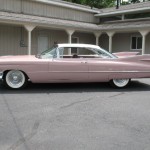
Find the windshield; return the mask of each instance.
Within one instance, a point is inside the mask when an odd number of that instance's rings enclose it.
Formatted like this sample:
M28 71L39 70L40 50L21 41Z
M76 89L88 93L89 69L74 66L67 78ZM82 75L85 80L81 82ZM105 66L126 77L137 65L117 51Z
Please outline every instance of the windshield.
M54 46L50 48L40 54L40 58L45 59L53 58L57 58L57 47L54 47Z

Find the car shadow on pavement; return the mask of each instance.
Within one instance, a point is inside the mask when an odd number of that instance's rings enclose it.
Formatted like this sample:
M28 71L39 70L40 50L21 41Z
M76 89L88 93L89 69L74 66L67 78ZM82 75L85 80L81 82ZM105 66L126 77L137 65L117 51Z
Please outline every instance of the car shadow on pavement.
M1 85L0 83L0 94L25 94L30 93L28 94L37 93L75 93L92 92L130 92L135 91L133 92L140 91L150 91L150 84L148 84L141 82L137 80L133 80L130 85L126 88L121 89L113 88L107 83L80 83L56 84L35 84L29 83L29 84L26 88L18 90L14 90L8 89Z

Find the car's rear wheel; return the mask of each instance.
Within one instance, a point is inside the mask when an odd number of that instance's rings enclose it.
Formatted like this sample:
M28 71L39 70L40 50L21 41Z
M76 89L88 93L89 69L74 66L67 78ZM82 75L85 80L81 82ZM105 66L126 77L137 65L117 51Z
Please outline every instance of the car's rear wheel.
M130 83L131 80L129 79L112 79L110 82L111 86L115 87L116 88L123 88L127 87Z
M27 79L26 75L22 72L18 70L10 70L12 71L8 71L5 76L4 81L5 85L10 88L13 89L20 89L24 87L25 87L25 86L27 83Z

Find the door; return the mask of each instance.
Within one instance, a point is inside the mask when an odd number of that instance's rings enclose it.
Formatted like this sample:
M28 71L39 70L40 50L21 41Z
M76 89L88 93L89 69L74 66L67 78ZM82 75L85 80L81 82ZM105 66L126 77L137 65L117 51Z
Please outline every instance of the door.
M87 82L88 80L88 66L87 62L83 59L77 58L56 58L51 62L50 63L50 82Z
M88 65L86 59L82 58L74 58L71 56L67 54L69 48L70 49L73 47L68 47L66 48L59 48L56 50L59 57L55 58L51 61L49 66L50 74L50 82L87 82L88 78Z
M42 53L44 51L48 49L48 36L39 36L38 39L38 53Z

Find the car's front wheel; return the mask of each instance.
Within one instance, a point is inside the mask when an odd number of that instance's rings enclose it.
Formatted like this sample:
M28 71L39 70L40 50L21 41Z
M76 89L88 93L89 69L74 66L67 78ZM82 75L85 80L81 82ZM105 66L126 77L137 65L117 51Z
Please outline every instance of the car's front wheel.
M12 71L8 71L5 76L4 81L5 85L10 88L13 89L20 89L24 87L27 83L27 79L25 74L21 71L17 70L10 70Z
M110 82L111 86L115 87L116 88L123 88L127 87L130 83L131 80L129 79L112 79Z

